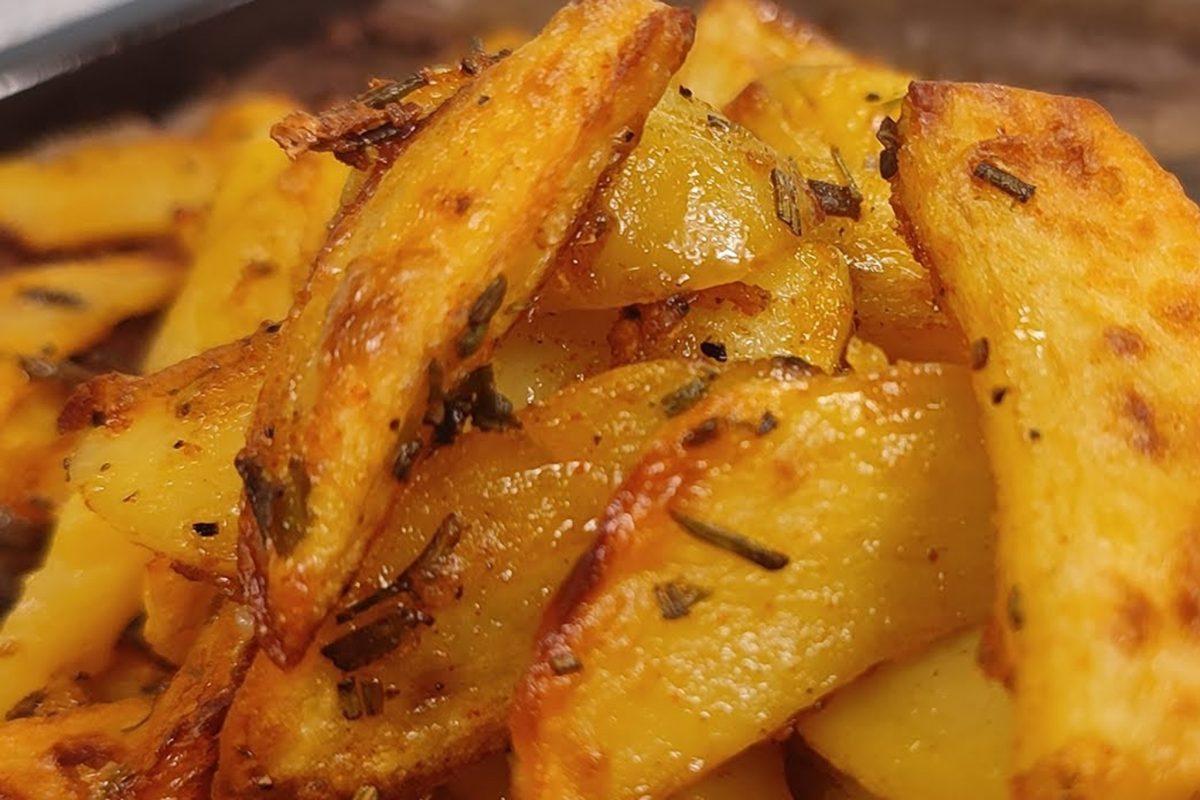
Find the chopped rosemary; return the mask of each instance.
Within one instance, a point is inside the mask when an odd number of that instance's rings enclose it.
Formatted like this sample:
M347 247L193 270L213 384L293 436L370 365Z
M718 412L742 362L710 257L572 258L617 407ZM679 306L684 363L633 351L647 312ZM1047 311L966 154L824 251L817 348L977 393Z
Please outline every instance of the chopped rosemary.
M357 689L357 678L350 677L339 681L336 685L338 700L342 715L347 720L355 720L362 716L362 705Z
M778 427L779 421L771 411L764 411L755 430L756 435L760 436L764 436L776 429Z
M555 675L561 676L570 674L581 671L583 667L582 662L569 650L564 648L554 653L549 659L549 664Z
M420 624L432 625L433 619L421 611L405 607L401 608L338 638L321 648L321 654L343 672L351 672L366 666L391 653L403 642L408 633Z
M217 535L219 531L218 523L214 522L194 522L191 527L194 533L203 538L211 537Z
M383 686L379 678L373 677L362 682L361 687L362 705L367 717L377 716L382 712L384 704L384 691Z
M700 350L703 355L720 363L726 362L728 357L727 348L723 343L714 342L709 340L704 340L700 346Z
M670 517L692 536L704 542L726 550L769 571L775 571L783 568L791 561L786 554L772 549L745 536L684 515L674 510L669 510Z
M879 157L879 168L881 177L886 180L891 180L898 173L898 152L900 145L897 122L890 117L885 117L881 122L876 134L877 140L882 144L884 148Z
M970 365L972 370L977 371L984 369L988 364L990 353L990 344L988 338L982 337L971 342L970 353Z
M844 186L817 180L809 179L807 182L824 213L830 216L846 217L856 220L860 219L862 198L851 186Z
M686 433L682 440L682 445L687 448L698 446L714 439L719 433L722 421L720 417L710 417Z
M980 161L973 170L973 175L977 178L984 180L1022 203L1027 203L1034 195L1037 187L1024 181L1010 173L987 161Z
M693 606L711 595L711 590L682 580L678 580L654 585L655 598L659 606L662 616L666 620L675 620L689 615Z
M288 477L286 483L278 480L267 471L257 459L243 451L235 458L235 468L242 479L246 497L264 544L269 542L280 556L287 557L303 539L307 532L307 499L310 489L310 482L302 461L294 457L288 462Z
M390 104L397 102L414 91L429 84L429 78L421 73L416 73L401 81L389 81L366 92L359 96L359 101L372 108L381 109Z
M60 289L45 287L27 287L20 290L19 296L24 299L45 305L76 309L86 307L86 302L82 296L74 292Z
M37 713L47 696L47 692L43 689L39 689L30 693L17 702L5 715L4 720L9 721L31 717Z
M401 482L407 481L417 457L423 446L422 439L415 438L401 443L398 447L396 456L393 463L392 473L395 479Z
M771 170L770 177L774 194L775 212L778 219L782 222L798 237L803 234L800 210L797 201L798 190L794 164L789 164L787 170L777 166Z
M465 358L475 353L484 341L489 323L500 308L507 290L507 279L502 273L486 287L472 305L468 313L467 329L459 340L457 347L459 357Z
M664 396L660 401L668 417L678 416L694 406L705 396L713 377L700 376L693 379L677 389Z

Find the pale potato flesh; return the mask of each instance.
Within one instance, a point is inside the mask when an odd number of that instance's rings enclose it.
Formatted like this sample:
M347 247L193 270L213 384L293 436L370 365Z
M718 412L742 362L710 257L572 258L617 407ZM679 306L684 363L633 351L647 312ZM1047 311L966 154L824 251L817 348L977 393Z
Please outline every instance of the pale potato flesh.
M992 492L966 376L957 368L899 367L872 377L797 377L780 366L781 375L712 389L712 397L676 420L649 451L607 508L599 538L547 611L534 662L522 684L511 722L517 794L524 798L665 797L786 724L793 715L874 665L984 616L990 597ZM755 563L688 534L674 514L734 530L791 559ZM669 618L660 591L680 582L706 592L681 616ZM771 412L776 427L758 436L764 412Z
M819 710L800 716L795 727L813 749L876 796L892 800L958 800L968 797L980 800L1005 800L1008 796L1012 733L1011 702L1003 688L984 675L978 663L979 629L973 629L937 642L921 653L896 662L884 664L827 698Z
M367 498L392 481L391 470L404 433L391 432L422 416L428 366L436 360L450 385L487 360L492 343L523 312L599 178L629 145L691 44L692 15L648 0L606 0L568 6L557 14L543 33L456 94L362 192L334 230L283 330L285 346L269 368L241 465L249 495L241 517L242 574L260 621L262 644L281 664L297 660L357 566L387 509ZM503 278L506 289L482 322L471 322L472 309Z
M942 284L946 306L960 321L978 356L974 384L998 491L998 574L990 665L1014 687L1015 795L1021 798L1189 798L1200 783L1200 731L1194 710L1200 702L1200 541L1196 487L1200 478L1200 373L1194 366L1200 311L1200 211L1139 144L1094 103L987 85L916 83L904 102L894 203L914 246Z
M399 489L387 532L376 540L341 609L397 578L413 561L448 514L456 513L465 527L446 564L446 576L427 598L434 626L419 628L396 650L348 676L319 651L332 640L412 599L403 593L344 625L330 619L301 664L284 672L261 654L252 668L223 733L220 788L231 797L261 797L256 781L268 774L284 796L303 798L349 797L363 783L405 798L433 788L459 767L505 746L507 709L526 664L542 608L593 537L596 516L654 432L668 420L660 398L706 374L701 367L675 361L639 364L615 370L571 388L520 414L521 430L469 433L415 467L410 482ZM376 678L397 691L386 698L381 714L347 720L339 707L337 683L352 676L360 683Z

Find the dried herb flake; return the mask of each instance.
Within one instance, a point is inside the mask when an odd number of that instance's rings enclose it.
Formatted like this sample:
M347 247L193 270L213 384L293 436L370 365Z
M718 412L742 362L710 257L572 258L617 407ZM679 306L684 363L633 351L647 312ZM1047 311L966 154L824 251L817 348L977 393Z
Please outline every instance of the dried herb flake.
M205 538L216 536L219 531L219 525L215 522L194 522L191 527L194 533L198 536Z
M433 619L419 610L403 607L340 637L321 648L321 654L343 672L352 672L373 663L398 648L409 633L420 624L432 625Z
M970 352L970 365L972 370L977 371L984 369L987 365L989 361L990 351L990 345L989 340L985 337L981 337L971 343Z
M703 355L720 363L727 362L728 355L726 346L722 343L705 340L700 344L700 350Z
M977 178L984 180L1022 203L1027 203L1034 195L1037 187L1028 183L995 165L986 161L982 161L975 166L972 174Z
M797 199L798 189L794 166L790 164L787 170L777 166L769 173L774 195L775 213L778 219L782 222L798 237L803 234L801 215Z
M697 603L711 596L711 590L682 580L678 580L657 584L654 588L655 597L664 620L675 620L689 615L692 607Z
M775 571L783 568L791 561L786 554L772 549L745 536L684 515L672 509L669 513L673 520L692 536L704 542L724 549L769 571Z
M702 376L693 379L677 389L664 396L660 401L668 417L678 416L696 405L705 396L713 378Z
M818 180L809 179L808 184L824 213L829 216L845 217L857 220L861 217L862 196L853 187L840 185Z

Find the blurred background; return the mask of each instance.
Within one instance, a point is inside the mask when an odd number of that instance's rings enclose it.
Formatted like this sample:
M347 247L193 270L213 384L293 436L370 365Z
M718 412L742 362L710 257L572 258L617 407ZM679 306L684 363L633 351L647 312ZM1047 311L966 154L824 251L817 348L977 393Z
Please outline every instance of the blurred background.
M0 151L8 151L62 131L133 116L168 119L211 98L243 87L287 90L315 106L357 91L369 76L396 76L467 42L472 34L501 24L535 30L558 4L558 0L0 0ZM926 76L993 81L1091 97L1101 102L1200 198L1200 1L1179 0L783 0L785 5L857 49Z

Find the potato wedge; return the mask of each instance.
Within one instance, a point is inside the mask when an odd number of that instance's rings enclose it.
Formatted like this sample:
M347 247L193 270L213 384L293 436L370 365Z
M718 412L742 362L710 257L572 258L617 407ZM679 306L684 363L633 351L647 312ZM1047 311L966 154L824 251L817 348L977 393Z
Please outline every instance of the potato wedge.
M562 388L602 372L611 365L612 360L607 339L611 327L617 320L617 312L610 310L561 313L535 313L530 317L517 321L497 345L492 362L497 390L519 407L542 401Z
M548 610L532 667L523 681L511 721L517 794L523 798L666 797L738 752L784 726L789 718L873 665L983 617L989 598L992 491L966 375L954 368L901 366L875 377L762 378L713 395L679 418L649 451L608 506L598 539Z
M896 113L910 77L886 68L857 64L833 67L794 67L762 77L745 89L726 109L730 116L796 162L804 177L840 186L853 185L862 197L857 219L831 216L815 235L834 244L847 256L854 285L858 335L883 347L895 359L966 363L966 346L958 327L936 306L930 272L916 261L896 227L895 216L889 204L890 189L879 170L880 145L874 134L882 118Z
M1200 534L1196 534L1200 376L1193 364L1200 305L1200 212L1171 177L1095 103L993 86L917 82L904 103L894 201L915 247L943 284L945 302L975 345L975 392L985 410L983 427L998 486L999 575L993 628L1001 635L996 671L1007 673L1015 692L1015 795L1021 798L1182 798L1200 786L1200 730L1191 709L1200 701Z
M73 447L76 436L60 436L57 424L59 412L67 396L67 388L57 381L43 380L28 385L25 395L5 419L0 420L0 462L5 468L0 474L0 514L42 526L51 522L54 509L66 498L68 490L62 463Z
M505 721L514 689L523 672L542 608L592 538L595 518L647 440L668 420L660 399L708 374L703 368L681 362L654 362L617 369L566 390L521 414L522 429L502 432L471 431L414 468L410 482L399 489L388 531L376 540L343 606L345 623L329 620L303 662L285 672L260 655L248 676L223 733L219 788L229 797L349 798L360 785L374 785L383 796L411 797L434 788L462 766L503 748L507 738ZM373 654L371 646L343 638L402 613L412 598L389 588L406 575L421 581L424 613L437 619L433 626L418 625L375 662L359 665ZM460 522L459 539L437 570L407 570L452 512ZM384 686L382 709L356 708L364 686ZM355 604L372 598L381 602L355 615ZM269 775L275 791L264 794L258 783ZM339 670L333 656L352 671Z
M145 617L141 633L146 645L157 655L175 665L182 664L208 621L218 591L211 583L188 579L179 573L169 559L159 555L148 563L143 579L143 605Z
M795 252L806 245L809 232L823 218L815 199L778 153L698 99L671 92L663 96L647 120L640 142L614 176L603 185L584 216L584 223L564 251L541 296L540 307L547 310L612 307L661 300L681 291L691 291L740 280L753 281L765 266L793 261ZM789 221L779 218L781 209L790 212ZM793 180L788 186L775 186L781 180ZM787 203L786 209L777 202L782 197Z
M291 162L268 136L268 125L282 115L282 111L260 122L260 130L229 153L226 168L195 249L193 263L181 291L170 308L146 358L145 369L151 372L251 333L264 321L282 319L287 313L326 235L326 224L336 212L349 169L330 157L308 153Z
M720 107L731 100L750 82L764 75L789 66L824 66L859 62L860 58L831 41L813 27L795 17L769 0L707 0L698 18L695 44L676 81L708 102Z
M148 556L85 507L81 499L74 496L63 507L43 566L25 578L21 599L0 624L0 709L6 712L28 694L45 686L53 677L75 670L95 671L104 664L122 630L139 611L141 574Z
M1002 686L989 681L978 665L979 630L956 634L905 660L883 665L830 696L817 711L801 716L795 727L812 748L875 795L893 800L959 800L968 796L980 800L1006 800L1011 756L1011 703Z
M424 410L428 368L436 364L451 387L485 362L495 340L522 312L603 172L627 149L692 42L692 14L648 0L594 0L564 7L538 37L460 91L364 190L336 227L283 331L285 346L268 371L246 449L238 460L247 490L241 518L241 570L259 617L262 645L279 663L295 663L353 573L387 509L383 503L367 503L368 495L385 496L399 455L406 452Z
M266 366L277 347L278 334L265 333L215 349L142 379L104 375L79 389L62 417L67 427L86 427L100 420L81 440L70 462L70 480L88 507L131 541L189 567L195 573L231 579L235 573L238 504L242 486L232 462L244 442Z

